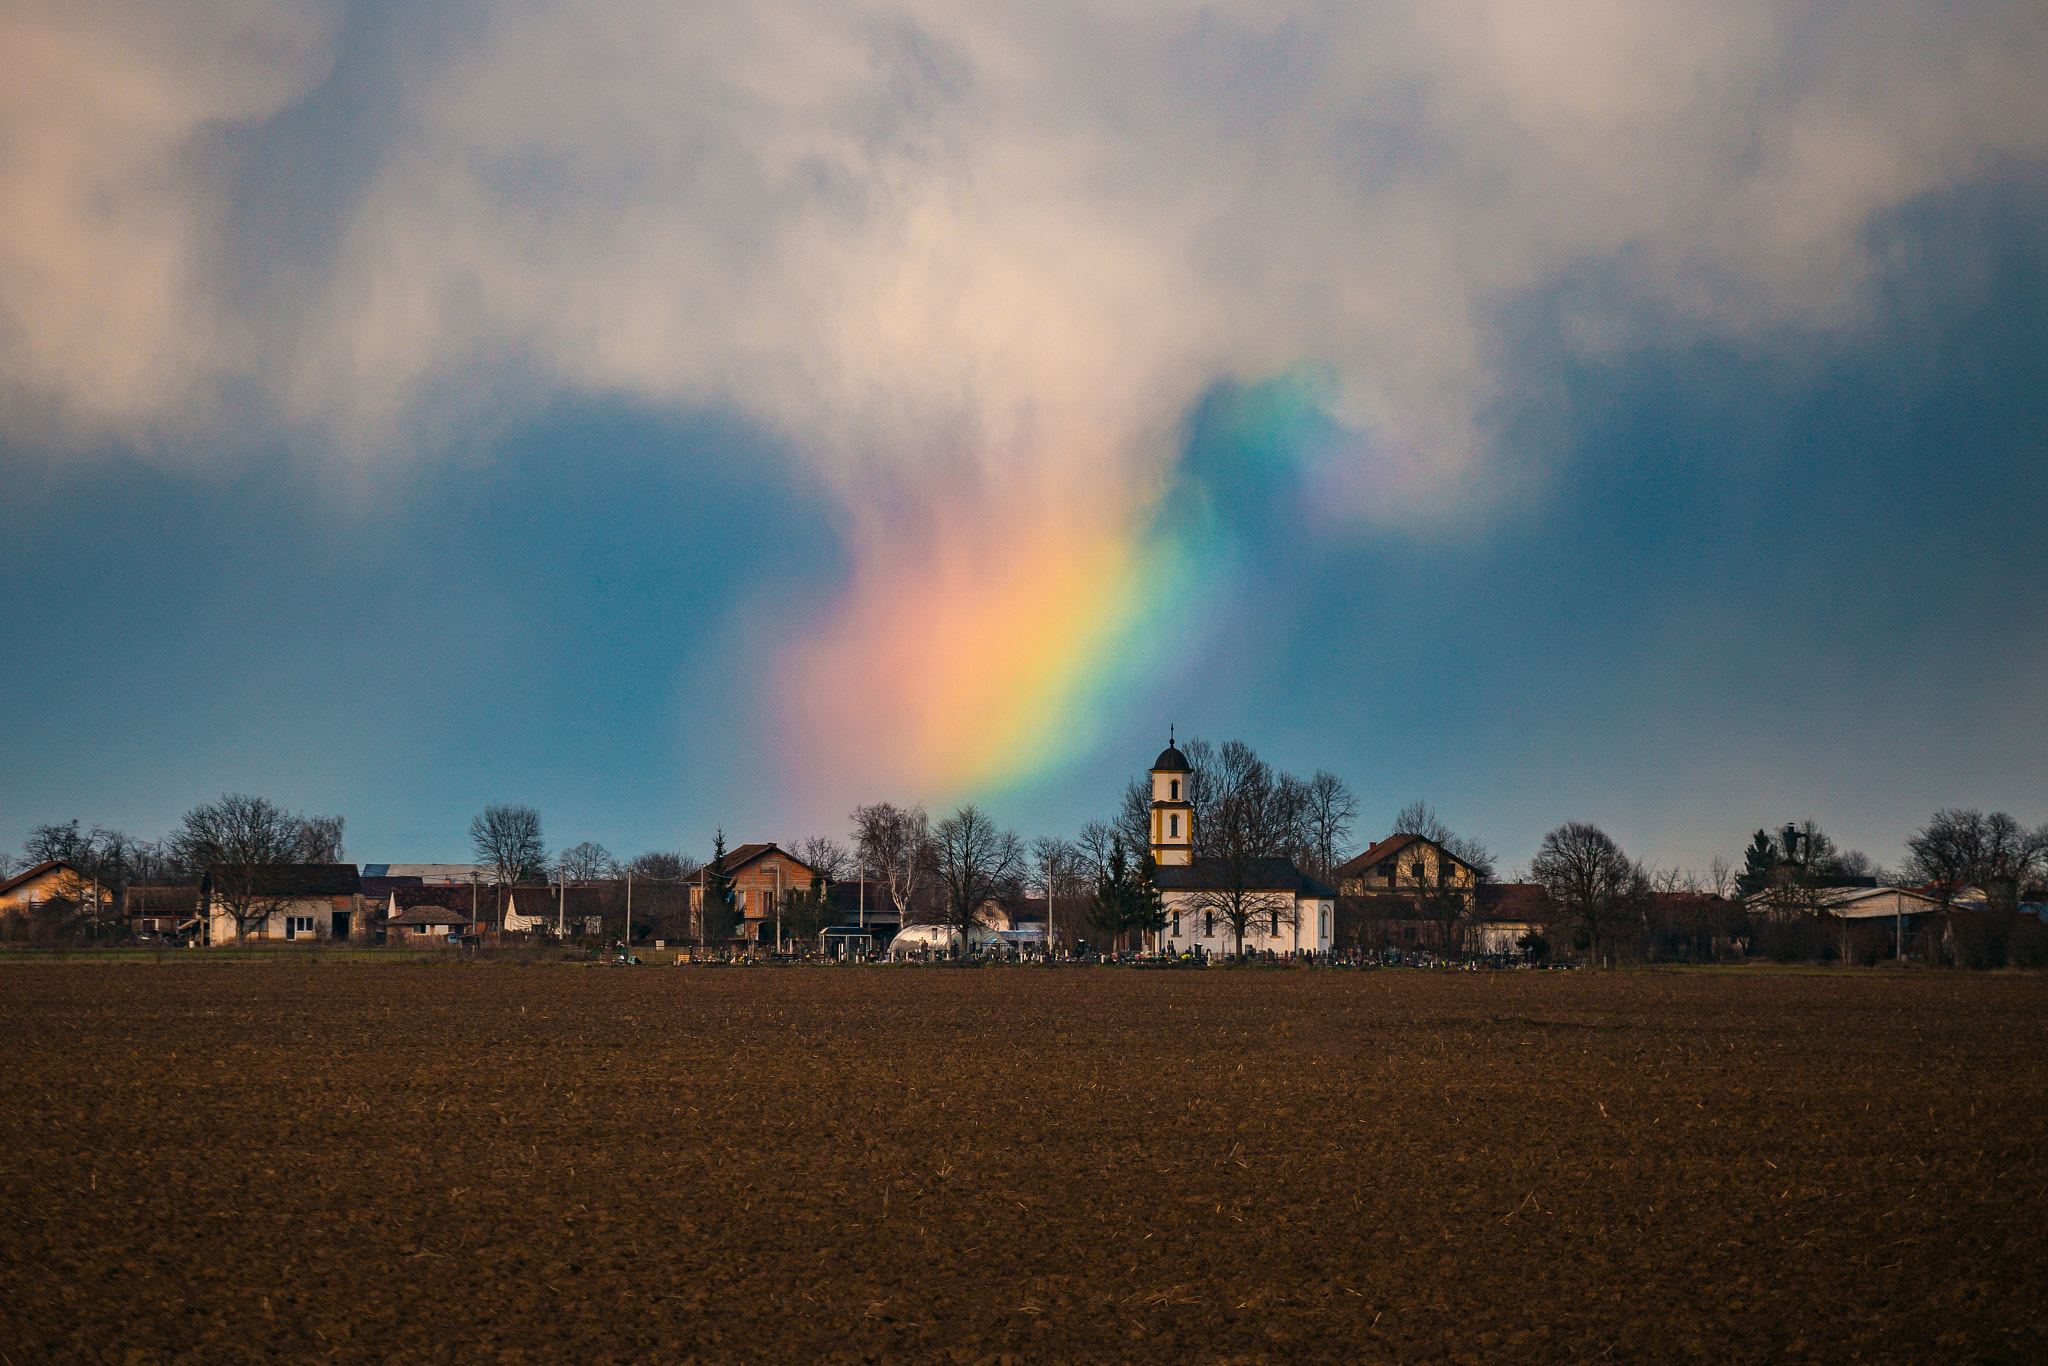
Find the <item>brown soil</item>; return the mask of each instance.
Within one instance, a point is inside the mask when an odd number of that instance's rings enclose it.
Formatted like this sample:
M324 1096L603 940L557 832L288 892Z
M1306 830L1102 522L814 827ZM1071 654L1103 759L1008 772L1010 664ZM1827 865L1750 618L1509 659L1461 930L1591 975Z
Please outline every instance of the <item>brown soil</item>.
M16 1052L0 1083L0 1327L6 1361L928 1361L2038 1361L2048 1357L2047 980L1958 974L1641 975L1062 970L336 967L78 964L0 967L0 1026Z

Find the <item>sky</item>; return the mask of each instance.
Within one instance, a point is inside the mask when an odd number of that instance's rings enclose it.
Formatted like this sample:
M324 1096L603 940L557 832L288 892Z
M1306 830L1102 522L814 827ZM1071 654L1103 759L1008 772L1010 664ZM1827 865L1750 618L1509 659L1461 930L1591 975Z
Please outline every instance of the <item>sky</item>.
M348 819L348 855L364 862L459 861L484 803L534 804L554 847L595 839L618 853L843 832L857 802L979 803L1027 835L1074 833L1177 733L1243 739L1289 771L1334 770L1359 794L1361 845L1417 796L1514 868L1563 820L1595 820L1647 863L1701 868L1762 826L1809 818L1885 864L1936 808L1963 805L2048 821L2048 14L2035 4L1431 0L1427 3L651 4L35 3L0 14L0 491L12 544L0 563L0 846L70 817L157 837L194 804L233 790Z

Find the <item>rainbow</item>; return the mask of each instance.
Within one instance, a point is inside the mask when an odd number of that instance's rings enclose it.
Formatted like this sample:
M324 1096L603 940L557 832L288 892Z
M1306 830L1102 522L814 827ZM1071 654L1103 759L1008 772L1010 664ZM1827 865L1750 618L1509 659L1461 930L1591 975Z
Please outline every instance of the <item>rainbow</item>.
M1150 488L1111 498L1085 481L1034 485L1028 471L1003 483L1006 496L954 492L905 516L900 509L874 509L859 520L853 539L853 579L827 622L787 652L778 670L777 711L793 754L814 767L821 756L862 792L945 801L1024 783L1075 759L1097 741L1109 705L1202 645L1206 626L1242 571L1246 516L1297 512L1307 478L1329 457L1323 387L1312 377L1292 375L1265 383L1217 390L1198 406L1174 466Z

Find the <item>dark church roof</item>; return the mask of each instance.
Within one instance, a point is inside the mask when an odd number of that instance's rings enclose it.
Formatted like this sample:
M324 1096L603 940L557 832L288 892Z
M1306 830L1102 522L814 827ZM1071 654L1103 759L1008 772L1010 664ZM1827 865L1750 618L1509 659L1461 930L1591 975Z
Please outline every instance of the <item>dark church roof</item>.
M1302 872L1287 857L1266 857L1247 860L1243 883L1246 890L1292 892L1296 897L1331 899L1337 895L1335 891ZM1198 857L1189 865L1159 865L1153 870L1156 884L1163 892L1176 890L1210 892L1230 889L1235 880L1226 860L1214 857Z
M1152 766L1152 771L1169 771L1186 772L1191 771L1186 756L1172 743L1162 751Z

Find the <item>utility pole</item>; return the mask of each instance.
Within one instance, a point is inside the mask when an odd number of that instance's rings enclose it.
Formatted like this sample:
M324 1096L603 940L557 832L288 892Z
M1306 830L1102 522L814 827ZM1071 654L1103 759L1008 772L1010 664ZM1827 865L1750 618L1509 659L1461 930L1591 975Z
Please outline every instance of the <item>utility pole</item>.
M630 954L631 924L631 912L633 869L629 864L626 891L625 914L625 932L623 936L623 945Z
M566 931L565 911L567 872L566 865L558 865L558 940L566 937Z
M1053 923L1053 852L1048 848L1046 859L1046 915L1045 936L1043 948L1047 964L1051 963Z

